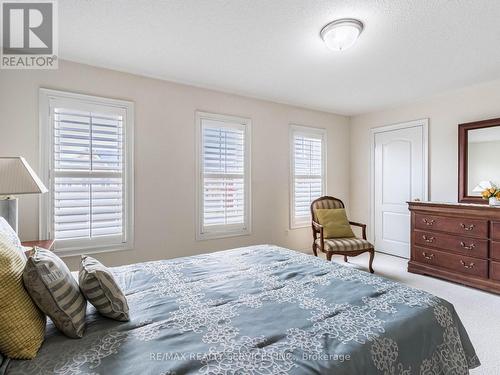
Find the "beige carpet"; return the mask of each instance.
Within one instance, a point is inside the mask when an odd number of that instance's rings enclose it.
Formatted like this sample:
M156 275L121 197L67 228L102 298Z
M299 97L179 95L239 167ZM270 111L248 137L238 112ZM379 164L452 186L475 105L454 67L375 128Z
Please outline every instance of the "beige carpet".
M377 252L373 266L377 274L429 292L446 300L453 304L461 319L468 333L482 364L479 368L470 371L472 375L500 375L500 295L496 295L426 276L417 275L407 272L407 260L383 254ZM351 259L348 264L354 267L367 270L368 256L362 255ZM343 257L337 256L333 260L343 264Z

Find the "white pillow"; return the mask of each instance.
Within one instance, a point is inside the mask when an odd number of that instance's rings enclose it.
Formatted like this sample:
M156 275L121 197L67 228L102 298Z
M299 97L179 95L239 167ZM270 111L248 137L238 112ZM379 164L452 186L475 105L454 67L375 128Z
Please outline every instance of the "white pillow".
M18 249L25 261L27 259L25 254L25 250L23 246L22 247L21 242L17 234L5 219L5 218L0 216L0 233L2 233L5 238L14 246Z

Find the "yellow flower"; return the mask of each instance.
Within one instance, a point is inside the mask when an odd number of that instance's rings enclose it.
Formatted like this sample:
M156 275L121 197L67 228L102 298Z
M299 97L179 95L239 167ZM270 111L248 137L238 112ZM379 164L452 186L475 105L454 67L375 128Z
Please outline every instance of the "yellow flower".
M489 192L492 194L494 194L496 190L496 189L492 187L492 188L489 189Z

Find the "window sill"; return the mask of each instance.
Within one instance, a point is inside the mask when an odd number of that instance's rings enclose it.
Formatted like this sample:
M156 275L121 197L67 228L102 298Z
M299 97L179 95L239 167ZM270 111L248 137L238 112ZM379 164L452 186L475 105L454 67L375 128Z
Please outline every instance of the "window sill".
M251 230L243 230L245 231L229 232L219 232L197 233L196 240L199 241L211 240L227 238L245 236L247 236L251 234Z
M84 248L80 247L57 249L57 243L53 252L61 258L65 257L78 256L90 254L94 254L111 252L128 251L133 250L133 244L129 243L118 245L100 246L90 247Z

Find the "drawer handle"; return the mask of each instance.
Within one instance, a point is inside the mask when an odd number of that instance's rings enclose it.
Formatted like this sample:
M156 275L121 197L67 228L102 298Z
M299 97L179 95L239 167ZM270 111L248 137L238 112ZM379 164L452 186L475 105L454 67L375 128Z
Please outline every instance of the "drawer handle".
M435 239L435 237L428 237L427 235L423 235L422 237L425 242L429 243L433 243Z
M463 260L460 260L460 262L464 268L469 269L475 268L474 267L475 265L472 261L471 263L467 265Z
M461 242L460 244L463 249L468 250L473 250L475 248L475 244L473 243L467 246L464 242Z
M466 231L472 231L475 227L475 225L474 224L466 225L462 223L461 222L461 227Z
M432 260L434 258L434 254L433 253L427 254L426 252L422 252L422 256L423 255L425 259L430 260Z
M434 221L436 220L432 219L423 218L422 220L427 226L431 226L436 222Z

